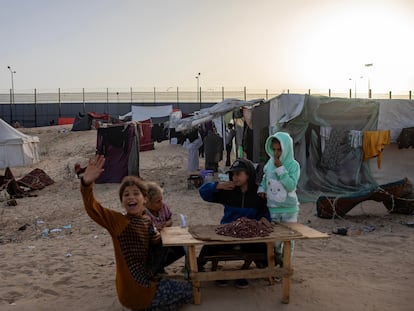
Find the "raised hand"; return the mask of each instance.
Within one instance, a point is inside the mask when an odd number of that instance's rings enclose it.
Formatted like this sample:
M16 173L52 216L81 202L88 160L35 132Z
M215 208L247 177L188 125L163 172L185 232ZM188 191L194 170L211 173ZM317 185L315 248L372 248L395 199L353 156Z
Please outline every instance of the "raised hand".
M94 182L101 174L104 171L103 166L104 168L105 159L103 155L96 155L95 158L89 160L89 161L83 176L83 180L86 185L88 185Z
M229 190L233 190L235 187L235 183L232 181L228 181L226 182L220 182L217 184L216 189Z

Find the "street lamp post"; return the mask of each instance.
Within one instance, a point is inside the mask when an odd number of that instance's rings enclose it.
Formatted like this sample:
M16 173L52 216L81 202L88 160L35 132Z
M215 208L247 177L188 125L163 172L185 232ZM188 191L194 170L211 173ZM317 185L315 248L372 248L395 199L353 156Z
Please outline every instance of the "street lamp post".
M368 73L368 98L371 98L371 91L370 80L370 76ZM373 63L367 63L369 64L365 64L365 67L369 68L373 66Z
M357 79L355 78L349 78L349 81L354 81L354 97L356 100L357 96ZM363 76L361 76L360 79L363 79Z
M9 69L11 76L12 95L11 96L11 105L10 109L11 117L11 124L12 122L12 118L13 120L12 113L12 106L13 106L15 102L14 93L14 74L17 72L12 70L11 66L6 67Z

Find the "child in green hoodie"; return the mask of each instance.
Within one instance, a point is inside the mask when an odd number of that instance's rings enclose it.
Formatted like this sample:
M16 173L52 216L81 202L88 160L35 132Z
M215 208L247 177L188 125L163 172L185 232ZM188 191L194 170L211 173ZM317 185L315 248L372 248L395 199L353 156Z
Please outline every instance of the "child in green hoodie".
M299 207L299 203L296 192L296 189L300 174L300 165L294 158L293 145L293 141L290 135L284 132L278 132L266 138L265 149L270 158L264 167L263 178L257 192L263 198L267 198L267 206L269 210L271 218L273 222L297 222ZM275 248L277 258L280 264L283 248L281 243L276 243Z

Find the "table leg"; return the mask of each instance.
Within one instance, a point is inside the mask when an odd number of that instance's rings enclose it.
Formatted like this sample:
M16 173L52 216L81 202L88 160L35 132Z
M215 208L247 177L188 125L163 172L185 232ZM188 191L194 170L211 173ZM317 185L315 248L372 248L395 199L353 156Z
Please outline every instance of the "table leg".
M284 241L283 254L283 269L289 271L291 270L291 241ZM289 303L290 295L290 274L287 274L283 276L283 294L282 303L287 304Z
M267 248L267 268L269 272L269 276L268 277L270 286L275 284L272 271L273 272L275 268L275 259L274 246L274 242L268 242L267 244L266 242Z
M197 273L198 271L197 261L195 247L194 245L189 245L188 248L188 255L187 253L189 265L191 273ZM192 283L193 288L194 304L199 304L201 303L200 292L200 282L198 281L191 281Z

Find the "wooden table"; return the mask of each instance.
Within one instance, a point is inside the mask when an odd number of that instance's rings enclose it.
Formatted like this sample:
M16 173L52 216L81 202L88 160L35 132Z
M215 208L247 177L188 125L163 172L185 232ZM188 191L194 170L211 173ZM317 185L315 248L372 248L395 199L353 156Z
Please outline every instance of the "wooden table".
M290 277L293 273L290 251L284 251L283 264L283 268L275 267L274 246L275 241L283 242L285 250L291 250L291 240L317 239L329 238L329 235L318 231L299 223L286 223L282 224L275 224L274 232L266 238L248 239L229 238L225 241L207 240L196 239L189 233L188 228L174 227L165 227L161 232L162 240L164 246L186 246L188 250L187 255L190 271L189 277L192 283L195 304L200 304L200 282L205 281L250 278L263 278L267 277L272 280L276 276L283 277L283 294L282 303L289 303L290 293ZM246 243L266 243L267 247L267 260L268 264L266 268L262 269L237 270L233 271L208 271L198 272L196 250L196 246L220 244L243 244Z

